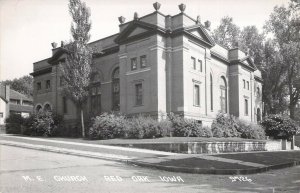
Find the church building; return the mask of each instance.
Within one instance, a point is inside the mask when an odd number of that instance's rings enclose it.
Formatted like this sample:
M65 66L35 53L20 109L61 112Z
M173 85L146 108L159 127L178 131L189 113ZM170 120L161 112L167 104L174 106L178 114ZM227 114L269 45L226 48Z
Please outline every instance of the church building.
M228 113L247 121L256 122L261 120L262 112L262 82L261 73L256 67L252 59L238 48L227 49L215 43L211 35L209 21L202 23L200 17L192 18L185 13L185 4L179 5L179 13L173 16L164 14L159 11L160 3L153 3L154 12L141 17L135 12L132 21L126 22L124 17L119 17L119 33L104 38L90 43L88 45L102 51L93 57L90 96L86 104L85 115L91 117L106 112L116 111L129 116L134 116L140 114L148 115L158 118L171 112L180 114L187 118L192 118L198 120L204 125L210 125L213 120L219 112ZM63 79L58 65L65 62L66 53L62 47L57 47L56 43L52 43L52 57L33 63L34 70L31 74L34 78L34 100L35 110L48 110L63 116L65 120L72 120L77 119L78 113L74 104L62 94Z

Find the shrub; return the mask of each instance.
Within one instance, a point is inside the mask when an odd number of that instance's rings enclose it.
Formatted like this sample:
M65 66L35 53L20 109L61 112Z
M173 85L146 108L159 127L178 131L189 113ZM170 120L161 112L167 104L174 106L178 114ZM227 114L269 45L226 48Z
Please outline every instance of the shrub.
M265 118L262 123L262 124L265 129L267 135L270 136L274 137L276 139L291 139L292 136L298 134L300 130L298 124L297 126L296 122L291 119L287 116L285 116L276 114L274 115L270 115L266 117Z
M104 113L92 119L92 125L89 130L89 137L92 139L110 139L118 137L124 137L124 133L127 126L127 121L126 121L124 116L120 115Z
M57 122L56 125L52 114L53 113L46 111L47 112L41 111L38 112L38 113L34 115L34 117L32 125L32 135L45 136L55 136L56 133L57 135L58 126Z
M170 122L167 120L157 121L157 120L150 117L145 117L141 115L138 116L133 118L129 120L129 126L126 132L126 137L131 138L139 138L137 139L146 138L157 138L161 137L166 136L171 132L170 126Z
M227 115L222 113L219 113L216 118L213 122L211 126L212 133L214 137L240 137L241 135L241 133L237 130L239 130L239 126L235 117L231 115Z
M172 125L171 121L167 118L165 119L161 119L163 120L158 121L158 127L160 128L161 136L164 137L168 136L171 137L173 136L174 130L172 127Z
M21 129L21 133L24 135L29 135L48 136L57 136L63 126L62 121L62 116L56 115L52 115L52 113L50 112L39 111L38 113L34 114L32 114L28 117L24 118L24 120Z
M202 124L199 123L195 120L191 119L187 119L175 114L171 113L170 112L169 118L172 124L172 126L174 129L174 136L181 137L211 137L211 131L208 127L202 128Z
M33 114L29 115L28 117L24 118L24 121L22 125L21 134L26 135L32 135L33 131L33 125L35 117L35 115Z
M242 139L243 138L252 139L265 139L265 132L262 126L259 125L254 123L250 123L242 120L239 120L237 121L238 125L239 125L238 130L241 134Z
M21 134L21 126L23 123L24 119L20 114L16 114L12 113L13 114L10 114L8 118L7 118L5 122L6 122L6 133L11 134Z

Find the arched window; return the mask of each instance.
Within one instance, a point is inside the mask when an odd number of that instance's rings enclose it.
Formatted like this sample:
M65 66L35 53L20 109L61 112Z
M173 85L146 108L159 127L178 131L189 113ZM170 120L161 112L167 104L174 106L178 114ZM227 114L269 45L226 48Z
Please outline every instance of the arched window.
M223 113L227 113L227 85L225 77L222 76L221 78L220 89L220 98L221 112Z
M211 111L213 111L213 81L212 74L210 74L210 99Z
M119 111L120 109L120 85L119 72L119 68L117 68L113 71L112 78L112 100L113 98L112 103L112 110L115 111Z
M38 111L42 110L42 106L41 105L37 105L36 108L36 112L40 112Z
M260 97L260 89L261 88L257 87L257 97Z
M44 107L44 111L46 112L50 112L51 111L51 107L50 104L45 104Z
M261 113L260 108L257 108L257 122L260 122L261 120Z
M100 75L97 73L93 73L91 77L90 94L90 98L91 112L93 115L97 115L101 113L101 88Z

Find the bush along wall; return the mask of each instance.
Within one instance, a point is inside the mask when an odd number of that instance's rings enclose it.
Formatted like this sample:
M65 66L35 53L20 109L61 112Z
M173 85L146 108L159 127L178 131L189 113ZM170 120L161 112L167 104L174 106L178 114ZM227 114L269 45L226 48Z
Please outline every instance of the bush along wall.
M89 130L89 135L90 139L102 139L125 138L132 138L136 139L149 138L156 138L168 136L183 137L239 137L251 139L265 139L265 133L264 128L259 125L240 120L233 116L220 113L213 122L211 128L202 126L202 124L193 119L186 119L181 116L170 113L165 120L158 121L150 117L146 117L141 115L131 118L127 118L123 115L103 113L103 114L92 119L92 125Z
M216 118L213 122L211 127L212 133L214 137L238 137L250 139L265 139L265 132L263 127L257 124L248 122L243 120L239 120L239 119L231 115L227 115L222 113L219 113Z
M276 139L286 139L291 140L292 136L300 133L300 129L296 122L291 119L287 116L275 114L271 115L266 116L262 122L262 124L265 129L267 135L272 137Z
M146 117L141 115L131 118L126 118L125 116L118 114L113 114L104 113L92 119L92 125L89 130L89 139L102 139L125 138L133 138L137 139L148 138L154 138L168 136L170 133L170 123L166 120L162 121L158 121L150 117Z
M62 117L60 116L53 116L51 112L47 112L41 111L35 114L32 114L28 117L24 118L20 115L16 114L11 114L6 120L6 132L12 134L21 134L25 135L42 136L57 136L59 133L59 131L62 127Z
M5 120L6 126L6 133L11 134L21 134L21 128L24 121L24 118L19 114L12 114L14 113L10 114L8 118Z

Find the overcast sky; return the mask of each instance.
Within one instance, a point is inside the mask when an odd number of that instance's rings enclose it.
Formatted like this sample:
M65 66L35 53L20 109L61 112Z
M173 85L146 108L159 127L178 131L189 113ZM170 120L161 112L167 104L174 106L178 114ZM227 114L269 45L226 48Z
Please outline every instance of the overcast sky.
M28 74L33 71L33 63L51 56L51 42L59 42L62 40L70 40L70 25L71 19L68 10L68 0L0 0L0 80L17 78ZM219 23L221 18L227 15L233 17L233 22L242 27L249 25L255 25L261 30L266 20L267 20L275 5L288 4L289 0L189 0L158 0L162 4L160 11L165 14L169 14L173 15L179 13L178 5L182 3L186 3L186 9L185 13L195 18L200 14L202 23L209 19L212 23L213 30ZM134 12L138 12L140 17L154 11L153 4L156 0L85 0L86 4L91 8L91 19L92 23L91 36L91 42L113 34L118 33L118 17L122 15L126 18L126 21L132 20Z

